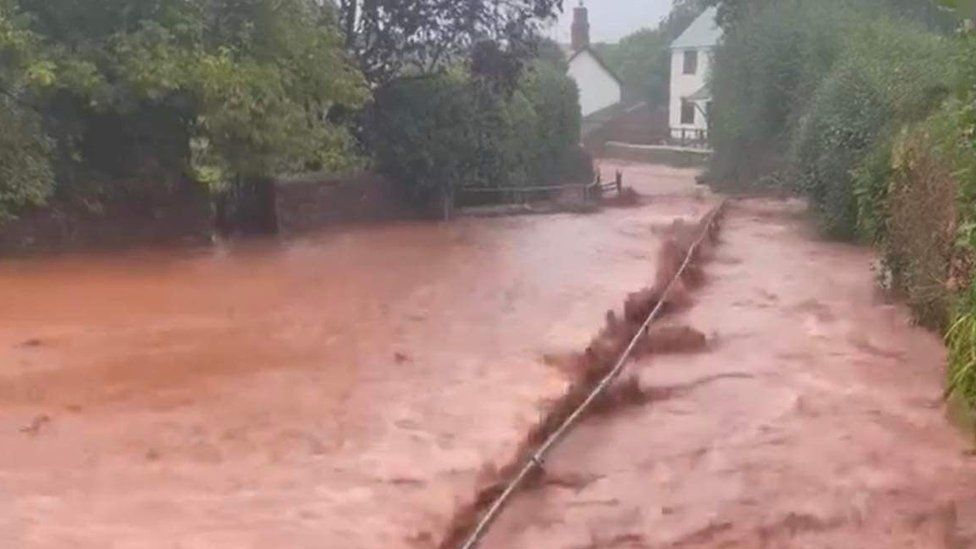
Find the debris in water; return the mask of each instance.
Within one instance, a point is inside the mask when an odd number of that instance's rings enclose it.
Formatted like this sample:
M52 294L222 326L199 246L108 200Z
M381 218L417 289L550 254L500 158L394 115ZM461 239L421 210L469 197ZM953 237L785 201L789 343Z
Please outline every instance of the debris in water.
M653 354L674 354L685 353L689 354L703 351L707 346L707 339L704 333L687 326L663 326L652 328L646 336L641 340L637 349L637 353L642 355Z
M27 434L34 436L38 434L43 426L51 422L51 418L45 414L41 414L34 418L29 425L25 426L20 429L21 432Z
M628 407L645 405L650 399L641 387L638 375L631 374L624 379L617 382L606 391L592 406L591 412L596 415L603 415L615 412Z
M611 372L625 349L663 298L670 286L671 292L661 311L666 314L689 302L688 284L704 276L700 273L688 281L678 275L699 237L703 246L716 239L718 232L718 223L710 224L712 220L718 220L721 208L696 223L687 223L681 220L675 221L659 252L658 270L654 286L629 295L624 305L624 318L619 320L615 312L607 311L605 328L574 361L574 374L576 378L564 395L547 406L537 424L531 428L511 461L501 467L487 467L482 472L480 486L473 501L459 507L438 547L444 549L457 547L472 531L484 511L500 497L515 474L521 470L536 448L554 433L585 401L599 382ZM630 375L612 385L590 408L589 413L607 413L629 406L646 403L659 397L660 391L642 388L637 375ZM658 347L673 352L689 352L706 346L705 335L688 327L655 330L643 339L647 352L657 352ZM530 469L522 487L537 485L545 473L541 467ZM710 254L693 253L688 264L694 264Z

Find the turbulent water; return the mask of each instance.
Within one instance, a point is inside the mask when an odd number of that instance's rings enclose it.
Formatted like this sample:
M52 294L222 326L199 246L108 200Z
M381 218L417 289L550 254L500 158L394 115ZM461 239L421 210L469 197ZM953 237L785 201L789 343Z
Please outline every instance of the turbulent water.
M693 195L693 172L625 166L627 182L659 197L637 208L608 210L597 214L462 220L454 224L410 223L340 229L290 241L254 241L201 250L167 249L12 260L0 263L0 470L0 547L334 547L357 548L428 546L436 542L458 501L471 496L483 466L507 459L544 401L564 391L565 375L547 364L547 356L579 350L602 325L606 311L652 277L656 229L677 217L698 217L709 205Z
M801 204L747 199L729 206L717 252L706 269L707 281L691 309L673 319L709 333L709 350L699 354L650 357L633 364L643 392L657 397L643 406L585 423L551 458L544 487L523 494L504 516L484 545L485 549L531 548L937 548L958 549L976 547L976 463L968 452L972 445L946 421L942 400L944 350L936 336L912 325L904 308L887 304L875 289L869 251L851 246L825 243L809 231Z
M508 462L544 403L564 392L567 377L552 358L580 351L603 326L606 311L653 281L658 238L675 217L698 218L712 205L693 187L694 172L635 165L606 165L647 196L638 207L601 212L343 228L289 241L254 241L201 250L170 249L0 261L0 548L435 548L455 510L473 497L486 466ZM964 439L946 423L940 398L943 354L938 338L911 326L903 309L887 304L874 292L867 251L823 242L808 232L796 203L753 200L733 203L691 308L671 320L708 334L707 352L645 358L632 366L651 401L587 420L554 453L542 486L521 494L487 537L486 548L776 547L971 548L976 471Z

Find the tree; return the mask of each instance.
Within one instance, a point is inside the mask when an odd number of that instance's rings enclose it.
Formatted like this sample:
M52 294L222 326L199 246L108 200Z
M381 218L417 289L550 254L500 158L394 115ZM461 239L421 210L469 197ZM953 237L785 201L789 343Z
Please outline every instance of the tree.
M8 0L0 0L0 126L3 130L0 134L0 222L6 219L17 209L24 206L42 204L51 192L54 182L53 169L50 162L50 143L40 126L39 116L34 107L27 102L27 90L33 85L48 80L51 66L40 54L41 46L39 38L26 28L22 16Z
M140 191L152 193L189 176L216 189L248 179L269 177L287 172L343 165L350 158L345 130L328 121L327 115L335 105L360 106L367 96L365 82L345 54L333 9L312 0L4 0L8 10L16 8L25 30L43 47L43 58L30 70L34 83L21 95L42 114L43 127L55 145L52 157L58 172L58 191L69 194L106 190L92 183L98 181L147 181Z
M846 8L855 8L874 9L883 11L887 14L905 18L926 24L930 28L946 29L949 19L939 5L953 6L963 5L972 0L869 0L863 1L852 0L846 3ZM784 0L708 0L709 4L718 5L718 17L720 25L728 31L730 31L754 18L759 12L767 7L781 2Z
M467 58L475 45L481 42L492 42L498 45L498 50L523 58L539 29L562 9L563 0L339 0L340 21L348 48L359 61L360 67L370 82L378 86L404 74L428 74L441 71Z
M477 110L469 87L463 75L457 72L429 78L401 80L385 86L377 92L370 123L373 140L370 144L375 152L379 169L399 180L418 203L428 201L435 194L443 200L445 218L450 218L456 184L470 183L476 177L478 154Z
M608 64L621 78L628 88L640 91L642 97L652 105L659 105L665 103L669 96L671 62L670 45L707 7L706 0L677 0L668 16L654 29L642 29L621 39L617 44L597 44L598 50Z
M557 180L576 177L574 170L582 121L579 106L579 92L575 82L567 76L561 64L564 58L555 63L541 57L530 65L520 84L520 90L531 105L536 115L536 133L534 139L537 163L532 173L538 181Z
M517 187L574 177L571 169L579 167L577 151L581 125L576 84L566 74L560 60L554 61L543 46L538 57L531 61L513 89L499 89L493 81L472 72L470 66L459 66L443 73L420 78L404 78L393 80L376 91L375 102L369 107L368 126L369 146L375 153L378 168L396 181L421 205L442 204L445 219L450 217L458 190L467 187Z

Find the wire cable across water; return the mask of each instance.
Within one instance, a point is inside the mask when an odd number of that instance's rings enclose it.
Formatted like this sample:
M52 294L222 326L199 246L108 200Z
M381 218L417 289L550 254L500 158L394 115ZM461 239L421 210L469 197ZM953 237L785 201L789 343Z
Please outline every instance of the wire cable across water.
M648 332L652 324L660 317L669 298L711 230L718 216L725 209L725 201L706 216L702 232L690 247L679 269L666 288L660 299L623 352L612 370L607 374L582 403L548 438L528 460L520 471L488 509L464 544L459 547L463 549L473 549L478 546L491 526L515 493L533 471L542 467L546 457L588 410L599 397L603 395L615 380L620 377L642 337Z

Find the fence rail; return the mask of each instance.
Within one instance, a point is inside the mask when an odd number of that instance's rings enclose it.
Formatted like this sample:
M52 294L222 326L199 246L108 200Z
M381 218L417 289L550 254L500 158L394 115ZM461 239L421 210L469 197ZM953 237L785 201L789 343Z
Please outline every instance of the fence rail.
M592 183L540 186L518 187L470 187L459 189L462 193L485 194L502 194L511 193L517 196L523 193L542 192L552 192L566 190L581 190L585 199L590 199L598 196L605 192L611 192L615 191L621 195L623 191L623 173L617 171L613 182L604 183L600 173ZM599 190L599 194L594 192Z

